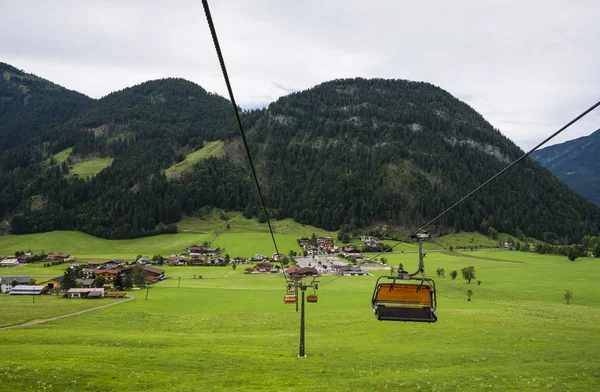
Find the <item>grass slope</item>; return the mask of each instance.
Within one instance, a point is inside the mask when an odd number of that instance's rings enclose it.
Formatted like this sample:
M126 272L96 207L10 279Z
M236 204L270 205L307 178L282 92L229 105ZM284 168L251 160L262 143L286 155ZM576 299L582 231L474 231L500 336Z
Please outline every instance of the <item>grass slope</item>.
M127 240L109 240L97 238L80 232L68 231L60 231L23 235L10 235L0 236L0 253L13 255L15 251L30 250L35 253L57 251L67 253L84 260L91 259L126 258L131 259L140 254L151 256L156 254L169 255L174 252L179 254L192 244L208 242L213 246L221 248L232 257L248 257L258 253L270 255L275 251L267 225L258 223L256 219L246 219L238 212L226 212L214 209L194 217L186 216L177 224L180 233ZM272 222L280 253L286 254L291 250L300 252L296 239L302 237L309 237L314 233L318 236L330 236L337 239L337 232L329 232L312 226L299 224L289 218ZM461 233L437 238L423 245L426 251L441 250L450 246L483 246L487 245L492 246L497 243L477 233ZM394 248L394 252L414 252L419 248L413 243L402 243ZM385 244L394 245L396 241L386 240Z
M10 235L0 236L0 254L13 254L17 251L30 250L34 253L57 251L70 254L82 260L94 259L125 258L133 259L139 254L151 256L157 254L168 255L182 252L191 245L208 241L214 246L221 247L233 257L248 257L258 253L269 255L275 252L267 225L258 223L255 219L246 219L238 213L227 211L227 221L220 219L220 211L215 210L201 218L187 217L178 224L180 232L176 234L163 235L127 240L108 240L73 231L59 231L22 235ZM299 224L289 219L272 222L280 252L287 254L291 250L300 251L296 239L303 236L311 236L313 232L319 235L335 235L317 228ZM230 230L226 227L229 222Z
M472 247L477 248L479 247L484 248L490 248L499 247L499 240L494 240L477 232L458 232L460 233L450 234L433 239L433 242L444 248L449 249L450 246L457 248L468 248Z
M282 303L284 280L279 276L248 276L227 267L169 267L166 274L174 278L153 286L146 301L140 296L132 302L78 316L31 327L0 332L3 354L0 358L1 390L45 389L67 391L113 391L316 390L321 391L364 390L484 391L489 390L597 390L600 364L597 347L600 343L600 287L595 282L600 266L594 259L580 259L572 264L565 258L496 250L492 261L492 252L463 252L438 252L426 259L427 272L441 266L448 271L473 264L482 285L466 284L464 280L437 279L439 295L438 324L378 322L373 316L369 303L376 277L321 277L318 304L306 305L306 359L297 359L299 314ZM388 256L410 268L416 265L416 255L395 254ZM562 297L567 287L573 290L573 304L566 305ZM466 302L466 289L474 290L473 301ZM193 274L204 275L206 279L194 279Z
M53 156L56 162L60 163L64 162L68 158L72 151L72 147L70 147L68 148L63 150L58 153L54 154Z
M87 309L109 303L112 299L96 301L65 300L62 296L48 295L35 296L35 300L32 296L22 296L0 295L0 309L2 309L2 316L0 319L0 327L8 326L23 323L29 321L52 317Z
M260 223L255 219L250 219L244 218L240 212L228 212L213 208L210 212L200 213L196 216L187 216L177 223L179 232L221 232L228 231L240 233L255 232L268 233L269 229L266 223ZM314 233L318 236L336 236L338 232L330 232L313 226L300 224L291 219L287 218L280 220L272 220L271 224L275 232L281 234L292 234L299 237L306 236L310 237ZM229 224L229 229L226 228Z
M71 254L81 259L110 258L134 258L137 254L151 255L158 254L169 255L173 252L178 252L195 243L211 240L214 236L208 234L184 233L158 236L127 240L111 240L103 239L79 232L71 231L56 231L52 232L21 235L14 235L0 236L0 252L6 254L13 254L17 251L30 249L35 253L55 251Z
M104 158L88 158L77 162L73 164L69 171L69 176L72 177L76 175L83 178L88 177L92 177L94 176L104 169L110 166L115 159L111 157L106 157Z
M38 282L40 282L57 277L63 276L67 265L66 264L60 265L56 265L49 267L44 267L42 263L35 263L24 266L4 268L0 269L0 276L28 276Z
M191 153L187 154L184 160L172 166L165 170L165 175L169 178L177 177L182 173L192 168L194 164L198 163L201 160L210 157L221 157L225 155L224 146L224 142L219 140L205 143L203 147L200 149Z

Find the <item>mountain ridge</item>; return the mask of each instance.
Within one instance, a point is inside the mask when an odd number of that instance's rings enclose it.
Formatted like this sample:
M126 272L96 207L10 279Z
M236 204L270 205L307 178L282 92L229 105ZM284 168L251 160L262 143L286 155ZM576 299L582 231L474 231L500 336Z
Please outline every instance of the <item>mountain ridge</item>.
M94 101L83 94L65 88L47 80L20 70L8 64L0 62L0 124L2 124L2 133L0 133L0 144L5 149L13 147L31 138L42 135L86 108Z
M262 110L242 111L242 119L271 215L276 219L286 217L330 230L372 227L415 227L436 215L523 152L468 105L433 84L400 80L355 78L334 80L281 98ZM73 228L104 238L129 238L174 231L182 214L190 214L205 206L241 211L264 220L238 141L236 126L229 101L181 78L171 78L145 82L102 97L29 144L16 147L20 151L33 146L40 153L19 168L3 169L7 154L0 155L0 191L13 190L0 204L0 217L10 216L13 234ZM566 243L598 229L600 209L576 195L533 161L526 162L441 219L433 230L481 230L489 225L500 231L540 238L546 232L553 232ZM90 178L68 178L70 162L47 164L47 157L68 148L75 157L97 156L114 158L112 165ZM163 172L210 141L225 141L225 157L207 157L177 178L166 179Z
M598 158L600 155L600 128L592 134L541 149L532 154L532 158L537 161L549 170L558 178L577 192L600 206L600 166Z

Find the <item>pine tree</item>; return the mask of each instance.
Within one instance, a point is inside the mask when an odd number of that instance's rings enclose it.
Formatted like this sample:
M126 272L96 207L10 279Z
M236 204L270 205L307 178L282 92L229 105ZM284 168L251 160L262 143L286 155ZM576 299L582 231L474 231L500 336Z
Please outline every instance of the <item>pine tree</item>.
M76 285L76 274L75 270L70 267L68 267L64 273L64 279L61 285L61 289L68 290L75 287Z
M106 279L102 276L98 276L98 278L97 276L94 282L94 286L97 288L101 288L104 287Z
M131 289L133 286L133 281L131 276L131 272L130 274L127 274L123 282L123 285L125 289Z
M120 273L117 273L116 277L115 278L112 283L113 283L113 285L116 289L120 289L122 288L124 284L122 276Z

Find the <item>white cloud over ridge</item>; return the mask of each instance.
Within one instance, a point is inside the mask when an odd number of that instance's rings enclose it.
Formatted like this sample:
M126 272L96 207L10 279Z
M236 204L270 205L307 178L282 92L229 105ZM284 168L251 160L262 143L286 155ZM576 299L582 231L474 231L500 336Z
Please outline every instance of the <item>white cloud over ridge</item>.
M600 58L596 37L600 35L600 3L593 1L529 1L484 2L472 0L456 2L340 1L261 1L245 2L223 0L209 2L238 103L246 108L262 106L291 91L302 90L328 80L349 77L379 77L426 81L442 87L477 110L493 125L525 150L532 147L600 98L600 74L596 71ZM81 1L3 0L0 4L0 60L96 98L147 80L164 77L183 77L224 96L226 92L200 1L104 0ZM600 127L600 116L597 110L555 141L560 142L593 132Z

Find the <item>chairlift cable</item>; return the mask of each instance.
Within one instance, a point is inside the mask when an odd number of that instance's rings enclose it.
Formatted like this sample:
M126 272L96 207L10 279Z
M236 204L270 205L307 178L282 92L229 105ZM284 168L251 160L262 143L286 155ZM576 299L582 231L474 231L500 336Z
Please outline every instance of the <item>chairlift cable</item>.
M212 38L217 54L222 72L233 108L240 133L247 155L263 211L265 215L276 253L279 257L278 247L275 239L268 212L264 200L256 172L241 121L237 104L236 103L220 46L214 24L212 18L207 0L202 0L202 3L210 30Z
M409 239L433 223L477 192L482 188L507 171L519 162L527 157L548 142L595 109L600 105L600 100L593 105L537 145L504 168L473 190L467 194L451 206L407 236L402 240L390 247L374 256L373 259L380 256L385 253L391 251L393 248Z

